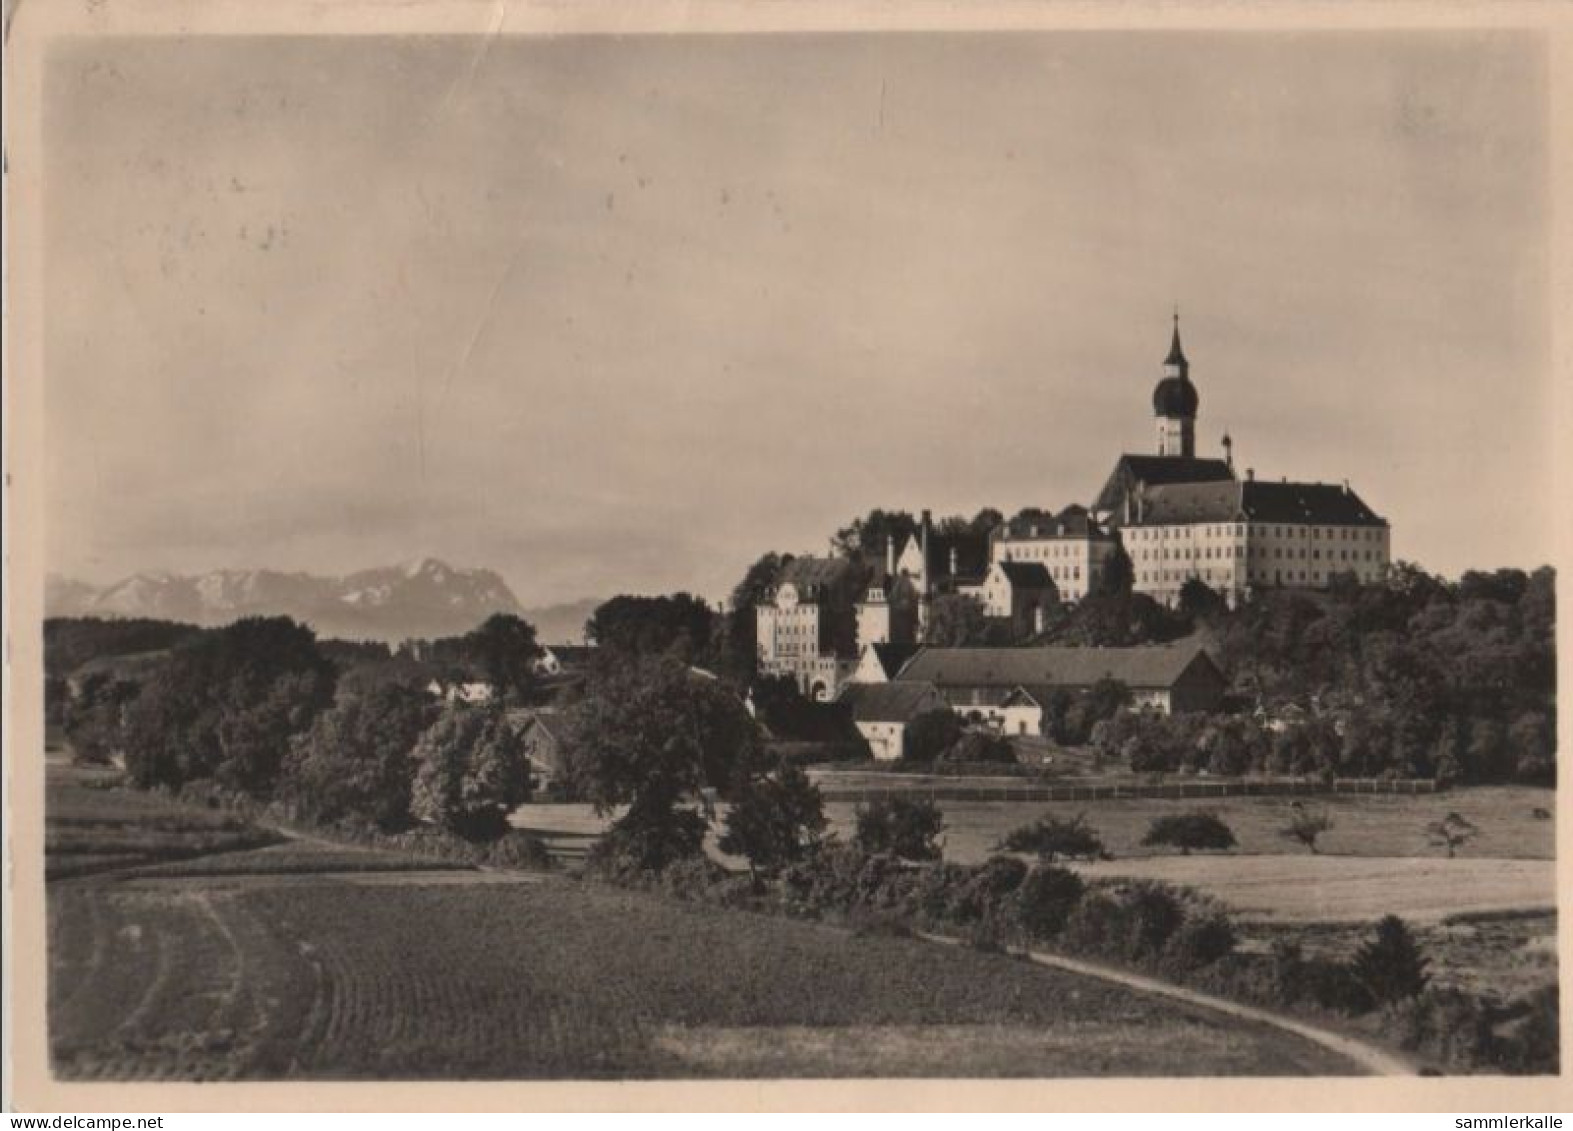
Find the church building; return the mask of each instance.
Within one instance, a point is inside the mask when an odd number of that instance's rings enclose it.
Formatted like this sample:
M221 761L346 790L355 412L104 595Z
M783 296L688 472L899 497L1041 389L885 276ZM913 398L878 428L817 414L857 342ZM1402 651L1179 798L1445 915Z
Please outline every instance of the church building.
M1262 587L1324 588L1341 576L1372 583L1384 578L1391 554L1390 527L1347 484L1259 481L1249 469L1242 480L1234 472L1231 437L1224 435L1222 459L1196 456L1195 428L1201 400L1181 344L1176 312L1170 351L1152 399L1156 428L1156 455L1122 454L1095 501L1093 511L1115 531L1132 563L1135 590L1172 605L1184 584L1192 579L1206 583L1232 604Z

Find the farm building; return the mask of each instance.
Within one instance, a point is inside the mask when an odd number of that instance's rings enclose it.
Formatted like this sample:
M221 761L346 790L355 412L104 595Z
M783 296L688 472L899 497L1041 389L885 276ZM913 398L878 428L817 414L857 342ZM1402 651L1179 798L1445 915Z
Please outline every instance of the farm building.
M1217 709L1226 689L1226 678L1206 650L1200 647L1155 646L1126 648L926 648L901 669L896 681L934 686L953 710L975 721L991 722L1011 734L1034 734L1040 730L1043 707L1055 691L1081 691L1108 677L1129 687L1137 704L1173 713Z
M581 673L590 667L597 655L597 649L595 645L554 644L543 646L541 652L533 666L538 675L547 676Z
M947 702L931 684L904 681L872 684L847 684L838 702L849 704L852 720L859 733L867 742L875 760L894 761L903 754L906 727L914 719L928 711L947 708Z
M553 708L515 708L507 711L508 721L520 736L537 785L545 786L563 775L563 755L557 731L557 711Z
M478 680L454 679L436 677L429 682L426 688L427 693L446 703L476 705L490 702L494 696L494 689L489 682Z

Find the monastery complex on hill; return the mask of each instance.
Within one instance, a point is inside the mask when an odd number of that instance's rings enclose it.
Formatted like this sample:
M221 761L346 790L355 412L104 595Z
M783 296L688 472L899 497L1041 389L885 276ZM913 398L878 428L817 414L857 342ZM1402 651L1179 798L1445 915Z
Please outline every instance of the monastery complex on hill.
M925 510L915 536L888 540L882 560L862 563L841 558L799 557L784 565L767 600L756 609L760 671L794 676L805 693L822 700L836 697L845 683L867 679L872 646L922 645L932 599L945 593L975 597L989 617L1008 623L1020 639L1042 629L1047 609L1097 591L1109 558L1121 547L1131 562L1134 590L1171 606L1188 580L1201 580L1233 605L1261 588L1324 588L1341 575L1366 584L1384 579L1390 559L1391 527L1347 485L1259 480L1251 470L1236 474L1230 436L1224 435L1221 459L1197 456L1195 434L1200 398L1181 344L1176 314L1171 347L1151 398L1157 433L1155 454L1122 454L1089 506L1072 505L1056 515L1005 523L984 534L937 532Z

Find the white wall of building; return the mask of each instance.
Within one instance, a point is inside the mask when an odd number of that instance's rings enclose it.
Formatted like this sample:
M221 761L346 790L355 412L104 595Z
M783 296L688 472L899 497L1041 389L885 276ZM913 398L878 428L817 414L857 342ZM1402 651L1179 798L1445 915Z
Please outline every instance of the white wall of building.
M1352 573L1363 583L1375 583L1385 576L1389 559L1389 529L1384 527L1342 526L1253 522L1126 526L1120 533L1133 567L1135 589L1169 605L1175 602L1185 581L1195 577L1235 601L1251 586L1325 588L1336 574Z

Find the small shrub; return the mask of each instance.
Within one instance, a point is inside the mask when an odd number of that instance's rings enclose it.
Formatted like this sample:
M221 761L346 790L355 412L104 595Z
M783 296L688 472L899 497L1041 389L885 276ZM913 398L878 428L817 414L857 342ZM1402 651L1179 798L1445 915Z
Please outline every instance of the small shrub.
M1313 813L1296 802L1293 815L1287 825L1280 831L1282 836L1299 842L1306 846L1313 855L1318 853L1317 843L1321 835L1332 828L1333 821L1329 813L1324 810L1318 813Z
M665 894L684 901L697 902L707 901L713 888L729 877L727 871L713 861L701 854L679 860L667 866L660 874L660 888Z
M999 848L1008 851L1035 853L1045 863L1054 863L1057 858L1093 860L1107 858L1108 854L1098 834L1087 822L1084 812L1069 820L1047 816L1013 830L1001 841Z
M1186 920L1185 910L1179 898L1164 885L1152 882L1136 882L1127 886L1124 892L1124 903L1130 918L1128 953L1133 959L1159 955Z
M1010 742L1002 736L978 730L964 732L954 744L938 756L937 762L970 766L1015 765L1018 759Z
M1226 850L1236 846L1236 839L1231 828L1215 814L1207 811L1197 811L1192 813L1163 816L1153 819L1141 843L1144 846L1172 846L1180 849L1182 855L1188 855L1193 850Z
M1425 827L1429 842L1434 846L1444 848L1448 858L1454 858L1458 850L1478 835L1478 829L1458 812L1450 812L1443 819L1430 823Z
M1164 948L1164 960L1181 969L1195 969L1217 963L1232 952L1236 943L1236 934L1230 918L1223 911L1214 911L1209 914L1188 916L1179 928L1169 939Z
M1357 980L1348 964L1321 958L1306 958L1298 943L1281 939L1273 943L1270 962L1271 978L1271 995L1267 1000L1272 1004L1291 1006L1307 1003L1326 1009L1349 1014L1360 1014L1371 1010L1372 1000L1368 990Z
M534 835L517 830L512 830L485 847L485 862L488 866L529 870L547 870L552 864L550 854L544 842Z
M1541 987L1520 1001L1522 1016L1514 1021L1513 1027L1505 1037L1497 1059L1497 1066L1507 1073L1557 1075L1560 1067L1560 1012L1558 987L1554 984Z
M1125 918L1118 900L1106 889L1095 888L1085 892L1066 921L1060 940L1069 949L1086 954L1119 957L1116 948L1116 940L1122 940Z
M887 853L913 861L937 860L942 855L937 840L944 827L942 812L928 798L880 797L856 809L855 845L868 854Z
M781 874L779 892L784 909L790 914L814 918L848 914L855 908L888 908L911 903L914 889L922 877L907 870L898 859L888 854L869 854L856 845L830 838L803 859L788 865Z
M1065 942L1070 948L1090 955L1129 961L1142 961L1161 957L1166 946L1188 918L1182 892L1155 881L1123 881L1089 890L1066 923Z
M1455 989L1431 989L1422 994L1390 1005L1383 1015L1383 1026L1405 1050L1422 1053L1436 1060L1444 1069L1453 1070L1473 1063L1490 1042L1490 1027L1479 999Z
M917 918L928 922L968 924L980 918L987 909L987 904L974 890L979 869L952 864L933 862L913 872L905 906L907 911Z
M1030 937L1047 938L1061 934L1087 889L1084 881L1075 872L1053 865L1041 865L1031 870L1015 890L1011 899L1011 916Z

